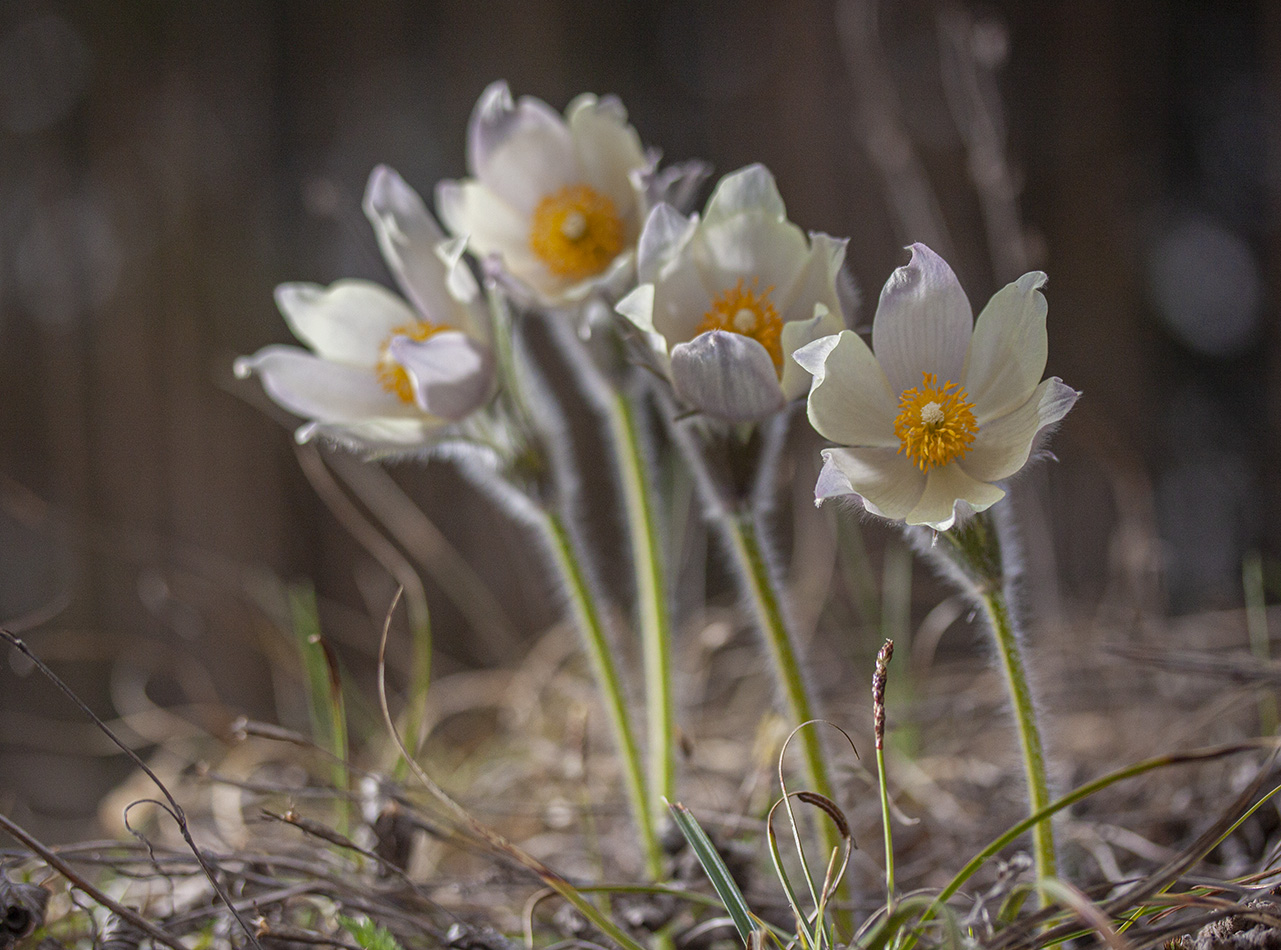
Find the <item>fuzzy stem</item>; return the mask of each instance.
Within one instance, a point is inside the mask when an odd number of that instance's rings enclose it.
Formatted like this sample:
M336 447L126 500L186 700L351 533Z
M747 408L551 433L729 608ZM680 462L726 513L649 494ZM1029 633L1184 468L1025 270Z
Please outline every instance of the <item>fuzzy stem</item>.
M641 837L648 872L656 881L663 871L662 853L645 787L640 756L628 719L625 698L593 590L581 563L570 535L560 517L549 511L544 513L541 526L547 545L564 586L575 623L583 637L597 685L604 699L616 747L622 760L625 780L635 822Z
M759 543L754 516L749 512L725 513L721 519L738 577L748 595L756 622L766 641L791 721L798 725L815 720L814 709L783 614L777 585ZM813 728L804 728L799 735L809 783L822 796L835 800L818 731ZM828 853L841 844L838 832L830 823L823 822L824 846Z
M648 467L640 442L633 408L626 394L614 391L609 406L609 430L619 468L623 499L627 516L635 577L639 631L642 645L647 720L649 799L652 820L657 824L665 819L664 799L675 800L675 770L670 621L662 547L653 510Z
M1033 698L1004 593L998 589L990 589L981 594L980 599L993 633L1014 712L1023 759L1028 790L1029 812L1035 814L1049 805L1050 799L1043 746L1036 720ZM1032 828L1034 855L1039 878L1057 877L1052 825L1046 819Z

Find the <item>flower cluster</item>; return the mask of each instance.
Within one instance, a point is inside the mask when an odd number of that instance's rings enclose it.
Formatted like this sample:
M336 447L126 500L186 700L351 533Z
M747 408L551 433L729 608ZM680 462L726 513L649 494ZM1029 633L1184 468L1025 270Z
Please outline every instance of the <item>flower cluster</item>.
M923 245L913 245L911 262L893 273L879 299L870 346L850 329L838 290L847 242L819 233L807 234L789 220L775 181L763 166L752 165L722 177L701 214L687 214L664 199L656 154L646 150L617 98L579 95L562 116L535 98L514 99L501 81L484 90L470 121L467 148L468 179L440 183L434 192L440 228L416 192L387 167L373 171L363 205L401 295L364 280L341 280L328 287L298 283L279 286L275 297L288 326L309 349L273 345L236 362L238 375L256 374L273 400L309 421L296 432L376 452L415 452L487 405L498 385L488 305L468 260L472 255L502 292L544 312L609 301L643 341L645 356L689 410L731 426L756 423L806 394L813 428L840 447L826 449L815 499L854 494L874 515L944 529L1001 499L1003 482L1022 470L1042 436L1068 412L1078 395L1055 378L1042 381L1046 360L1044 274L1030 273L996 294L974 323L968 301L949 265Z

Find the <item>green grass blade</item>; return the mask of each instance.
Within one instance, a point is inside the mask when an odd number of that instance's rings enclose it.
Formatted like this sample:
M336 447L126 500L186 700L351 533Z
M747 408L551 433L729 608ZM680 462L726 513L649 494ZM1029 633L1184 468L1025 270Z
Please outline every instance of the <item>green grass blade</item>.
M753 917L739 888L717 850L687 807L680 803L669 803L669 810L680 831L695 854L726 909L745 945L751 946L752 936L757 929Z

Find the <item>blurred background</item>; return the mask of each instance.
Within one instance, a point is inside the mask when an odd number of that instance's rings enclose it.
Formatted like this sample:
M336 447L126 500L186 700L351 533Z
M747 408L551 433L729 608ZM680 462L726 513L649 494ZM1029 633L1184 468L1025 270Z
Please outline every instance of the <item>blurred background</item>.
M309 477L361 479L349 461L296 453L289 420L230 372L233 357L290 338L271 297L282 280L388 279L358 204L370 168L387 162L427 196L438 179L463 176L465 122L481 89L498 77L560 109L579 91L619 94L642 138L672 161L702 157L720 174L758 160L773 170L794 222L850 239L848 261L871 317L879 287L917 239L944 254L976 304L1029 268L1050 273L1049 371L1085 393L1052 445L1059 459L1022 481L1040 629L1127 628L1143 618L1240 606L1243 557L1281 554L1281 347L1275 290L1281 261L1276 212L1281 93L1281 6L1223 0L965 4L928 0L708 0L700 3L561 0L86 2L5 1L0 7L0 621L24 636L109 721L155 762L165 742L187 742L194 758L240 713L288 722L302 687L275 672L291 651L277 624L289 584L314 583L325 630L351 664L369 667L394 579L320 498ZM423 565L443 672L515 659L558 614L519 534L479 503L446 464L379 468L362 490L422 509L401 560ZM55 841L93 833L103 797L131 768L15 655L0 670L0 809ZM878 570L893 534L866 524L865 541ZM919 620L939 597L920 583L911 616Z

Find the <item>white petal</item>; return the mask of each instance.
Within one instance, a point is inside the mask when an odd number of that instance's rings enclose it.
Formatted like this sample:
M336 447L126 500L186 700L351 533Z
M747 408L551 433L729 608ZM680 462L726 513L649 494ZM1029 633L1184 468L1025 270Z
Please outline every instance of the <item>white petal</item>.
M414 386L417 404L425 413L452 421L460 420L481 405L492 390L494 365L492 352L461 332L448 331L435 334L422 342L403 337L393 338L390 347L391 356L407 371Z
M688 242L698 224L698 216L687 217L665 202L654 207L648 216L638 242L637 261L637 275L640 283L653 282L657 277L662 266L675 257Z
M473 113L468 132L468 163L475 177L523 214L529 215L543 197L581 178L568 128L560 116L542 101L531 97L523 97L514 105L506 83L498 82L485 89Z
M300 444L316 439L326 439L358 451L381 453L396 453L422 447L430 442L444 424L443 420L418 415L413 418L380 418L349 423L328 423L312 422L296 429L295 438Z
M692 237L686 253L682 253L662 268L656 281L653 320L655 329L665 337L670 345L691 340L698 335L716 296L735 285L734 280L724 284L710 284L711 275L698 263L698 250L701 235L696 233Z
M870 512L892 520L903 520L919 502L926 485L926 477L904 456L896 455L894 450L881 448L858 449L837 448L823 450L825 481L822 475L819 480L829 490L836 485L835 473L826 473L830 465L843 476L853 492L859 495Z
M808 403L808 416L815 430L832 441L851 446L898 448L899 441L893 429L898 404L877 361L864 341L852 331L844 330L838 335L819 340L796 352L794 359L814 376Z
M957 465L951 464L932 469L927 473L925 489L919 501L903 520L912 525L924 525L940 530L948 530L955 523L957 512L957 502L964 502L975 512L983 511L1005 496L1005 491L994 485L972 478Z
M737 422L757 420L781 408L784 401L772 359L760 343L741 334L723 331L702 333L692 341L674 346L671 352L671 375L675 392L693 407L711 416Z
M1006 415L981 425L970 451L957 463L973 477L990 483L1014 476L1026 464L1038 434L1041 430L1060 421L1073 406L1080 395L1055 377L1042 382L1024 404Z
M527 250L530 224L528 219L520 215L513 207L480 183L473 181L458 182L442 181L436 187L436 206L439 217L452 234L468 237L472 249L479 255L511 253L516 248Z
M706 208L705 219L708 224L716 224L745 213L758 213L780 220L786 219L786 211L772 174L762 164L753 164L726 175L718 182Z
M781 342L783 357L781 384L785 397L789 401L801 397L810 387L810 374L792 358L797 350L813 341L839 333L844 328L842 319L822 303L815 302L812 309L813 316L806 320L796 320L784 323L781 333Z
M631 172L646 167L646 160L641 142L634 128L626 122L626 112L616 97L606 97L599 100L589 94L576 97L567 110L567 122L579 164L587 184L611 198L619 215L636 223L640 213L638 188L632 183Z
M379 417L414 417L422 415L416 407L402 402L394 395L384 390L371 369L328 361L295 347L269 346L246 358L237 361L236 372L243 376L250 372L259 376L265 389L272 399L292 413L324 422L350 422Z
M446 245L444 234L428 212L420 196L392 169L380 165L371 173L363 203L364 210L373 226L384 257L403 292L427 320L438 325L456 326L461 320L470 325L480 319L480 313L470 313L461 304L476 302L478 288L460 253L442 256L441 247Z
M998 291L979 315L970 341L965 373L965 387L972 403L980 426L988 420L1005 415L1026 402L1042 378L1047 358L1046 301L1039 289L1046 281L1045 273L1031 272Z
M923 372L936 373L940 385L948 381L960 383L973 323L970 305L951 268L929 248L919 243L911 246L912 258L909 264L896 270L884 286L874 320L872 346L895 395L921 384Z
M795 274L789 286L781 287L775 298L780 316L786 322L810 318L815 302L823 303L832 314L841 315L842 311L836 285L836 281L844 259L847 239L838 240L822 233L812 233L810 237L810 250L804 264ZM844 318L838 330L844 327Z
M395 328L415 325L420 319L404 300L379 285L365 280L345 279L326 287L308 283L290 283L279 285L275 292L276 302L293 333L322 357L340 362L370 367L379 359L380 351Z

